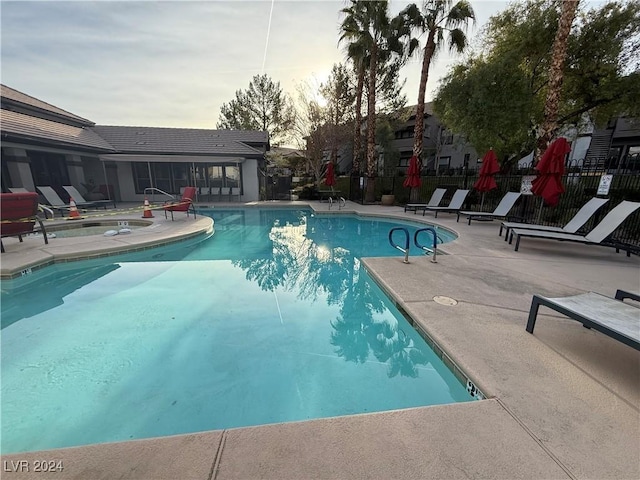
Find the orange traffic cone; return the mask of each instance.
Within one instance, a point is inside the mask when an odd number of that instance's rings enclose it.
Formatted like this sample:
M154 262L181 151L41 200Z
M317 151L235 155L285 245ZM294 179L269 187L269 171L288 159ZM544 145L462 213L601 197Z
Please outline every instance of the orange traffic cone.
M81 217L78 210L75 202L73 198L71 196L70 200L69 215L69 219L80 219Z
M144 207L143 214L142 218L154 218L154 217L148 200L146 196L144 202Z

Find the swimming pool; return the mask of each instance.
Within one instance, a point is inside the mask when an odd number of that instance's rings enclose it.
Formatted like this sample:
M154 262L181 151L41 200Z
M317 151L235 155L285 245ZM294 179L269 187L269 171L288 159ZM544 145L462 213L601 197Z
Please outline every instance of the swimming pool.
M2 281L2 453L8 453L353 414L473 400L464 386L440 360L362 268L359 257L399 255L387 242L388 230L398 223L343 215L315 215L305 210L211 210L217 232L206 241L159 248L117 257L55 265L14 280ZM442 240L453 239L452 233L441 230Z

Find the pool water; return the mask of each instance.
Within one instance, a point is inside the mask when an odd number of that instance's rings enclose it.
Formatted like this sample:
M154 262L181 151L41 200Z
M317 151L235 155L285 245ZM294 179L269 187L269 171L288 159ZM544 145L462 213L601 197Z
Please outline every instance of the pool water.
M1 444L2 454L236 427L310 419L474 400L366 273L358 257L400 255L387 241L388 230L397 223L346 216L315 216L307 210L210 210L217 231L210 239L115 257L54 265L15 280L2 282L2 363ZM445 230L438 232L445 241L454 237Z

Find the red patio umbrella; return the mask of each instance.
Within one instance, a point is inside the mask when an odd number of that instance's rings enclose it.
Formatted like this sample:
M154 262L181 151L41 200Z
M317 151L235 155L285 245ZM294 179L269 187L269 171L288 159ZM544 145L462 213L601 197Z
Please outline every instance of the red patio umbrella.
M325 175L324 184L330 187L334 187L333 186L336 182L334 172L334 167L332 162L327 163L327 167Z
M537 166L535 167L538 172L538 176L532 181L532 186L531 190L533 194L540 196L547 205L554 206L558 204L560 196L565 190L562 181L562 176L565 171L565 155L571 151L570 145L565 138L561 137L548 146Z
M474 183L473 188L480 192L487 192L498 187L494 177L500 170L497 158L493 150L491 149L484 155L483 159L482 166L479 172L479 179Z
M414 188L422 186L421 185L420 170L417 157L413 155L410 160L406 178L403 183L404 187Z
M496 155L492 149L491 149L484 155L481 169L480 170L478 180L474 183L473 188L482 193L481 207L480 208L482 211L484 200L484 194L493 189L497 188L497 184L493 176L498 173L500 169Z

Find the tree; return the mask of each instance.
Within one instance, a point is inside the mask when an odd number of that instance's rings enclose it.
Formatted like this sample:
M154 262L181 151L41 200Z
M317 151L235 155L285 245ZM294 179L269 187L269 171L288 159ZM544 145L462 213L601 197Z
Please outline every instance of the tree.
M562 84L563 82L563 72L568 42L568 38L578 5L579 0L563 0L561 14L554 42L549 73L549 82L544 111L544 118L538 140L538 152L537 159L546 149L549 143L554 137L558 127L557 123Z
M455 50L460 53L467 47L467 38L463 30L459 27L466 26L469 20L475 20L475 14L468 0L461 0L453 4L452 0L426 0L421 11L414 3L407 6L401 13L408 25L417 30L421 34L427 33L427 38L423 50L423 59L416 112L413 153L417 158L421 158L423 144L424 122L424 109L426 89L431 61L445 41L445 32L448 33L447 40L450 50Z
M435 112L450 131L466 136L478 152L493 147L499 158L523 156L530 153L536 145L537 129L544 119L544 107L548 89L552 49L559 22L559 12L556 0L530 0L525 3L514 3L506 10L491 18L482 35L483 50L474 52L465 62L453 67L440 86L434 102ZM640 23L640 5L636 2L623 3L612 1L597 9L577 10L574 26L569 35L557 124L562 125L579 125L586 121L605 122L614 115L640 116L640 74L638 70Z
M217 128L222 129L256 130L267 131L272 145L278 145L290 136L295 118L295 114L292 103L288 95L282 91L279 81L275 83L266 74L253 76L246 91L236 90L236 98L227 103L222 105Z
M339 145L343 144L349 138L349 131L353 118L353 107L355 98L355 94L352 80L352 76L345 65L341 64L334 64L330 75L326 82L320 86L320 93L326 103L326 107L328 120L329 134L330 159L332 163L337 163L337 154Z
M353 62L361 65L366 63L368 76L367 113L367 152L366 156L367 168L366 172L368 179L365 200L369 202L373 201L375 197L375 179L377 167L375 135L376 115L376 86L378 75L378 65L393 55L402 55L404 48L398 34L399 22L391 21L388 14L388 0L375 1L357 0L351 0L351 5L341 11L346 15L341 25L342 36L339 41L349 41L348 53L357 53L357 58Z

